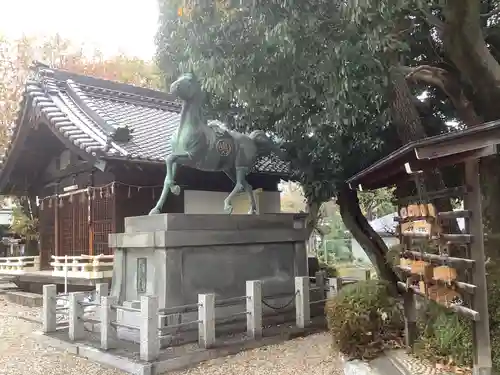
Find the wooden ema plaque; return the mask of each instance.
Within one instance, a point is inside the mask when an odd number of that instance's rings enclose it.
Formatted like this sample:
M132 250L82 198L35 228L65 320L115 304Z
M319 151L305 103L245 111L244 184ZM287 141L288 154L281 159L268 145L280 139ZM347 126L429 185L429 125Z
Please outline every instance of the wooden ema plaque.
M399 228L401 234L422 234L430 236L433 236L440 233L440 228L437 222L436 217L437 213L434 204L415 204L413 205L409 205L400 209L400 216L403 220Z
M413 275L417 275L421 276L424 281L431 281L434 275L433 272L433 266L429 263L424 261L418 260L411 261L409 265L410 271Z
M437 212L435 206L431 203L426 204L415 204L409 205L405 207L401 207L400 212L400 218L405 219L415 217L415 218L420 217L426 217L435 219L437 216Z
M450 283L458 278L457 277L457 272L454 268L446 266L438 266L440 267L435 267L433 270L433 279L435 280L439 280Z
M446 306L448 306L458 299L462 299L460 294L454 290L448 287L436 285L427 285L427 292L428 298Z
M451 283L457 279L457 271L453 268L445 265L437 266L425 260L401 258L399 264L411 274L407 279L407 284L417 282L419 290L423 293L430 299L442 304L448 306L455 300L462 297L454 289ZM414 234L420 237L427 237L431 241L441 233L441 228L438 223L436 207L432 204L413 204L400 208L400 216L402 219L399 230L401 235L409 235Z

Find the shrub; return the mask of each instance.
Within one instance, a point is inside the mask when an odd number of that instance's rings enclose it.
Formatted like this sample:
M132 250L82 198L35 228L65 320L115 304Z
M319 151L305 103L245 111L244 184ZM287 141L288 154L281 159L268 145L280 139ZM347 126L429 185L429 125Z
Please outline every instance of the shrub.
M390 293L389 285L386 281L374 280L368 280L345 286L337 295L328 300L325 308L329 329L333 337L334 347L350 359L372 359L376 357L386 349L400 346L402 342L402 335L404 328L402 313L397 300Z
M462 317L433 302L429 302L422 323L420 321L421 335L415 346L415 354L435 362L441 362L452 363L461 366L472 366L472 321ZM489 313L493 369L500 372L500 268L495 263L490 263L487 268L488 307Z
M471 321L431 301L428 304L424 316L424 321L420 322L421 335L419 339L415 344L414 350L417 355L433 362L439 362L461 366L471 366L472 354Z

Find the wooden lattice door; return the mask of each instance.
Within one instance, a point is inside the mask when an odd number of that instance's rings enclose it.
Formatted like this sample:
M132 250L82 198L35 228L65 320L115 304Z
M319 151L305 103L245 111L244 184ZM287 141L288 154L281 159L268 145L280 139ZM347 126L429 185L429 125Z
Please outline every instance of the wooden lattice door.
M40 212L40 245L41 267L43 269L50 269L51 256L55 254L55 203L47 199L41 203Z
M67 197L60 198L58 210L59 210L59 223L60 243L59 241L61 255L76 256L89 253L89 239L88 206L88 197L84 192Z
M111 190L112 189L105 189L101 191L97 190L94 195L94 198L92 202L92 221L93 243L93 255L105 254L107 255L112 254L112 249L109 248L108 239L108 235L115 231L114 213L115 211L115 196Z

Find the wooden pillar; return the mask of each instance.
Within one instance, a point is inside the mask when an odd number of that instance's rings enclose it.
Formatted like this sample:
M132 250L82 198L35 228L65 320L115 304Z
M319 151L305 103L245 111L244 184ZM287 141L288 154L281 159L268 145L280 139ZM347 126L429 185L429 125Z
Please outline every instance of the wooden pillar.
M469 189L468 193L464 196L464 208L471 211L470 228L470 234L473 236L470 251L471 259L475 261L472 278L473 284L477 286L476 291L472 298L472 309L479 312L480 316L479 320L473 322L473 373L476 375L490 375L492 366L488 307L485 262L484 239L482 212L479 163L479 158L465 162L465 182Z
M417 309L415 296L410 289L403 293L403 302L405 325L405 342L407 347L412 348L416 340L418 335L417 322Z
M56 185L55 190L55 196L56 198L54 204L54 216L55 214L54 221L54 249L55 253L54 255L58 256L62 255L60 251L60 235L59 221L60 223L59 216L59 200L58 195L59 185L59 181ZM50 261L49 259L49 265L50 263L51 259Z
M92 191L91 189L94 185L94 179L93 170L90 174L88 191L87 193L87 197L88 203L87 201L88 219L88 225L89 245L89 249L88 254L92 256L93 254L94 256L94 236L93 213L93 208Z

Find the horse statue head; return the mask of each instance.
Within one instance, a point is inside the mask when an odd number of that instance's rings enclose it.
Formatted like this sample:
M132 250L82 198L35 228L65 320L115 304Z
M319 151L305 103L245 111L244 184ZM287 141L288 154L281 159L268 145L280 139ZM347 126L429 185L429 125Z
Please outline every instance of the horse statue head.
M196 77L193 73L185 73L179 77L176 81L171 84L170 89L170 93L176 96L184 101L191 101L196 98L201 98L202 93L201 86Z

